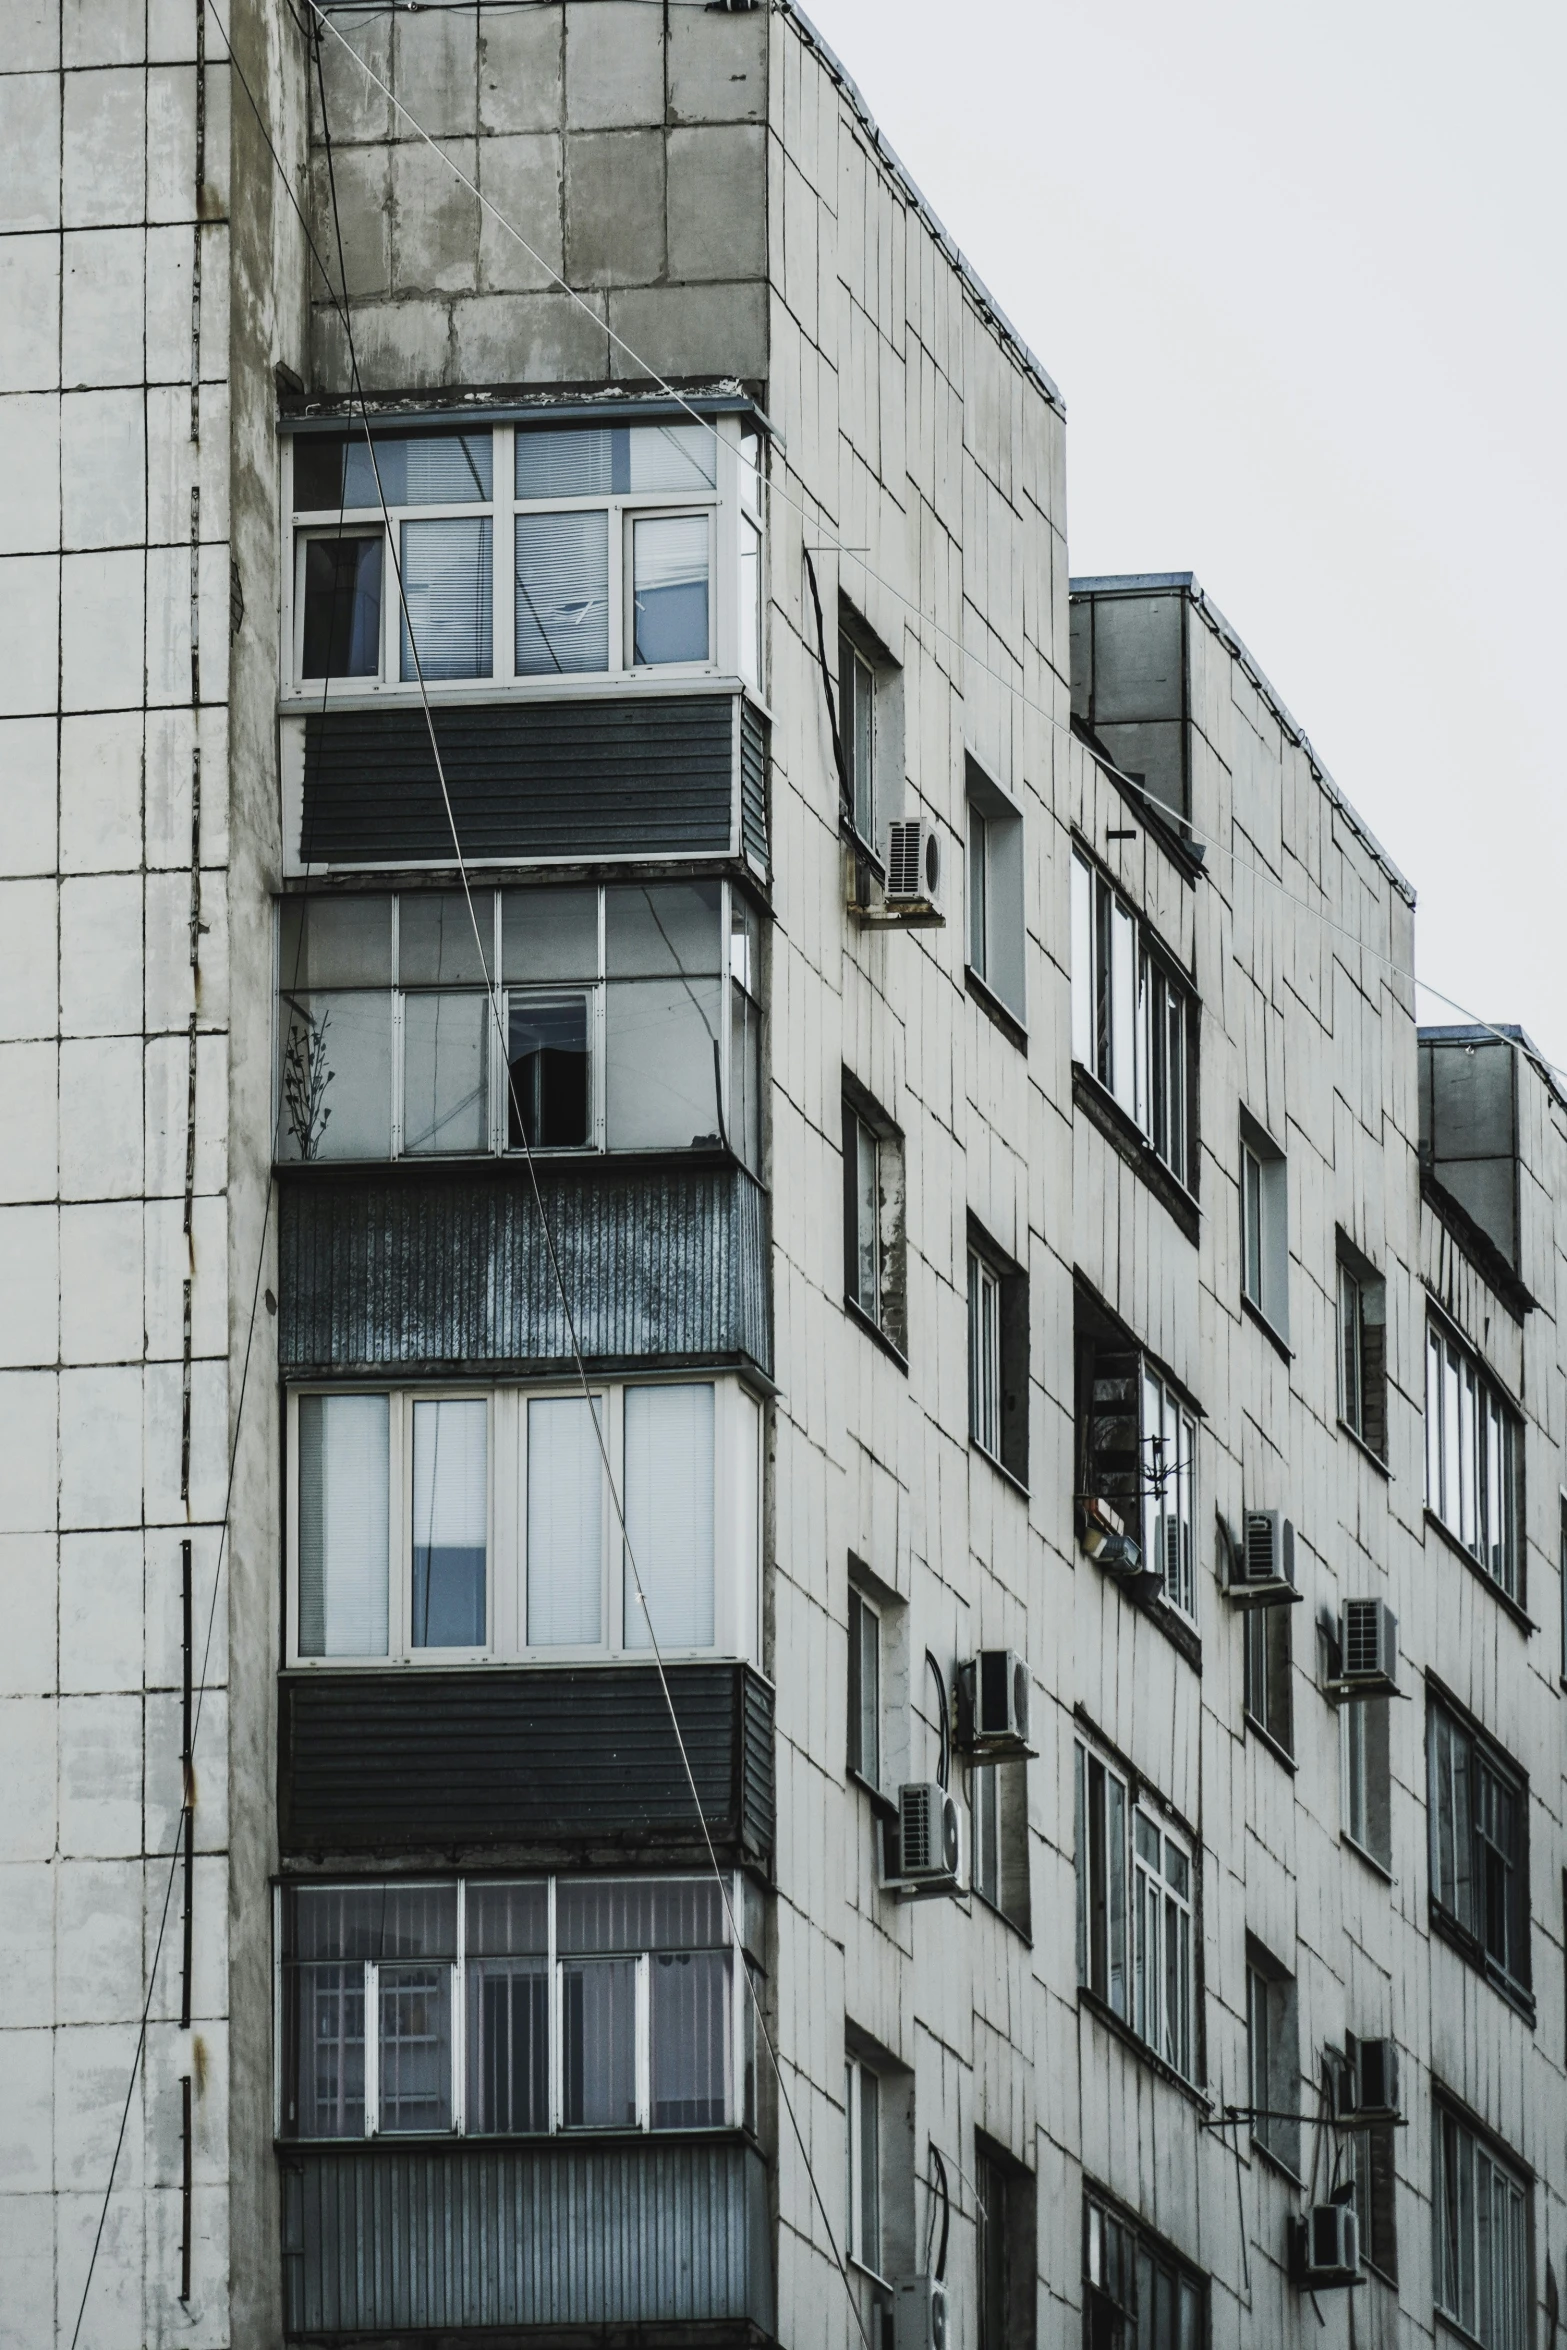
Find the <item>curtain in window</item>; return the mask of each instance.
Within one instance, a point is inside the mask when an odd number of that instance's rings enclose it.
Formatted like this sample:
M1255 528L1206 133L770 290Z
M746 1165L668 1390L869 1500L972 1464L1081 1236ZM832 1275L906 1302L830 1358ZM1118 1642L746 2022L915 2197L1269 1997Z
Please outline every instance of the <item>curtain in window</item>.
M708 1383L628 1388L625 1393L625 1504L627 1535L658 1644L672 1648L708 1648L714 1641L714 1390ZM625 1582L625 1644L629 1648L650 1646L650 1634L628 1558Z
M632 524L633 611L633 659L639 666L706 661L709 653L709 518L703 515L638 517Z
M609 656L608 514L601 510L517 515L515 527L516 617L516 667L518 675L569 674L606 670Z
M299 1550L299 1651L306 1656L379 1656L388 1650L389 1408L386 1396L305 1396L298 1402Z
M518 499L607 496L614 490L613 450L615 437L614 427L556 427L517 431L515 446L515 486Z
M549 2126L548 1887L537 1882L469 1884L466 1893L468 2083L466 2125L470 2133L544 2132Z
M488 1409L484 1401L441 1400L414 1404L412 1642L413 1647L482 1647L486 1637L486 1568L488 1513L487 1439Z
M403 593L407 608L401 619L401 678L409 682L422 673L426 681L489 676L492 667L491 570L492 522L487 517L409 522L402 524Z
M530 1646L595 1645L603 1638L604 1491L603 1464L593 1414L605 1406L580 1398L533 1399L528 1403L527 1641Z

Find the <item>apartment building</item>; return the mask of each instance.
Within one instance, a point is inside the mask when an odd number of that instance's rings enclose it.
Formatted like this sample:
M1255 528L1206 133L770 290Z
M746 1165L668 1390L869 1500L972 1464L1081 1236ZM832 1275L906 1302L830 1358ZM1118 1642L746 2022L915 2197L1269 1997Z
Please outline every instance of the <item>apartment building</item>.
M1233 628L1190 576L1069 577L1063 398L924 203L842 68L797 9L650 1L24 0L0 28L0 396L13 457L0 507L0 1574L9 1636L0 1649L0 2343L994 2350L1555 2341L1564 2230L1563 1251L1567 1094L1522 1030L1415 1027L1413 897Z

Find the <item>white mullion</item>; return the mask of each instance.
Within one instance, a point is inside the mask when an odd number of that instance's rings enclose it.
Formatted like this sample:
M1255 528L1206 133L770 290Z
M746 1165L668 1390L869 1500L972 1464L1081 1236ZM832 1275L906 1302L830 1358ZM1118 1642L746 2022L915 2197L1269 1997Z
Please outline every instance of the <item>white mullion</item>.
M456 1951L452 1968L451 2077L451 2109L453 2134L466 2135L466 1880L458 1879L456 1887Z
M626 673L631 667L631 643L629 602L631 569L627 556L630 529L629 508L625 502L611 499L608 508L607 531L610 563L609 596L612 619L612 630L609 648L609 674Z
M391 686L402 684L400 655L403 595L405 591L402 557L401 512L387 504L383 526L388 538L383 561L383 682Z
M364 2068L365 2106L364 2134L368 2139L379 2134L379 2011L378 1984L379 1968L376 1962L367 1960L364 1964Z
M492 445L492 624L493 636L492 677L497 684L511 684L515 675L515 617L516 597L514 547L516 502L514 448L515 426L503 425L495 428Z
M561 2131L563 2115L563 2045L561 1981L558 1953L557 1918L557 1880L552 1874L547 1880L547 2013L549 2100L548 2128L551 2135Z
M410 1653L411 1614L412 1458L412 1397L405 1391L395 1389L389 1399L392 1505L389 1521L389 1550L388 1639L389 1661L406 1661Z
M636 2127L645 2133L651 2126L650 1975L651 1958L647 1950L637 1954L635 1965L635 2027Z
M614 1506L614 1494L618 1494L622 1513L625 1506L624 1477L624 1383L616 1383L604 1392L601 1425L609 1464L604 1501L607 1523L605 1554L610 1587L604 1623L612 1653L626 1650L626 1591L628 1576L629 1539L621 1529L621 1519Z

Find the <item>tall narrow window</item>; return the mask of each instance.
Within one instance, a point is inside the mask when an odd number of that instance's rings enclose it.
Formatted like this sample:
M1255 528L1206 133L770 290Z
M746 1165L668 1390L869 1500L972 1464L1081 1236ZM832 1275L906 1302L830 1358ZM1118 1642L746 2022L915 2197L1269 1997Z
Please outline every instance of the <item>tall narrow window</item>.
M1389 1739L1390 1699L1368 1699L1339 1707L1343 1833L1385 1871L1391 1871L1391 1780Z
M878 851L876 789L876 673L871 663L848 635L839 633L840 738L846 767L854 828L859 840L874 852Z
M1021 1022L1026 1008L1024 977L1025 920L1023 818L1015 803L969 758L966 763L967 966L985 992Z
M389 1401L385 1395L309 1395L300 1397L298 1423L299 1527L298 1651L305 1656L384 1656L388 1651L389 1467Z
M1397 2131L1392 2124L1348 2132L1348 2151L1352 2175L1362 2260L1391 2282L1397 2283L1398 2269L1396 2218L1396 2161Z
M1001 1283L997 1270L975 1251L970 1251L968 1265L970 1435L975 1443L997 1460L1001 1451L1002 1374L1001 1361Z
M1035 2339L1035 2182L1031 2174L996 2146L977 2135L974 2153L975 2257L978 2350L1033 2350Z
M1075 1748L1079 1979L1183 2077L1193 2077L1193 1855L1143 1799L1132 1794L1125 1777L1087 1747Z
M625 1394L626 1647L709 1648L714 1640L713 1507L714 1453L713 1387L705 1384L629 1387Z
M1437 2258L1436 2305L1485 2350L1527 2350L1531 2298L1528 2214L1529 2189L1523 2179L1478 2132L1456 2114L1438 2105L1434 2117Z
M1520 1445L1516 1414L1478 1364L1432 1316L1427 1325L1426 1430L1427 1442L1427 1506L1504 1592L1520 1598Z
M1282 1340L1289 1339L1288 1280L1287 1161L1260 1126L1243 1114L1240 1140L1242 1291L1245 1299Z
M882 2256L880 2076L860 2059L851 2057L845 2067L848 2197L846 2247L849 2258L874 2275L881 2275Z
M1341 1239L1338 1272L1339 1408L1343 1423L1375 1454L1385 1456L1387 1443L1385 1334L1386 1314L1385 1284L1362 1259L1348 1257L1346 1244Z
M1193 1189L1193 1063L1196 1040L1196 1001L1125 899L1083 853L1074 850L1071 874L1072 1013L1073 1055L1140 1128L1153 1153L1187 1190Z
M988 825L986 816L971 798L968 810L968 941L969 965L977 977L985 980L989 967L989 950Z
M1203 2282L1167 2245L1093 2195L1085 2194L1083 2275L1086 2350L1196 2350L1206 2339L1207 2296Z
M969 1221L968 1294L969 1427L972 1442L1020 1485L1028 1482L1029 1339L1028 1276L971 1217Z
M1171 1605L1190 1617L1194 1611L1194 1463L1196 1428L1194 1415L1166 1382L1145 1364L1142 1373L1143 1403L1141 1457L1144 1485L1144 1554L1148 1567L1163 1578L1165 1596Z
M880 1728L881 1708L881 1617L872 1605L851 1583L848 1596L848 1768L873 1787L881 1786Z
M1433 1696L1428 1711L1429 1814L1431 1849L1431 1893L1434 1915L1498 1986L1527 1998L1531 1976L1528 1859L1528 1786L1522 1776L1498 1749Z
M863 1312L873 1321L880 1322L881 1291L880 1182L878 1138L865 1121L857 1116L853 1120L855 1211L855 1276L852 1294Z
M1249 1608L1244 1615L1245 1710L1250 1720L1285 1754L1293 1754L1292 1685L1292 1606L1284 1604ZM1365 1710L1359 1705L1344 1708L1345 1713Z
M907 1350L905 1295L905 1176L903 1136L845 1071L842 1109L845 1293L849 1304L884 1336L901 1357Z
M1030 1892L1028 1872L1026 1761L973 1763L969 1770L973 1885L976 1893L1026 1933L1030 1924Z
M1293 1977L1248 1937L1247 1991L1252 2139L1297 2176L1300 2169L1300 2113L1301 2102L1296 1987Z

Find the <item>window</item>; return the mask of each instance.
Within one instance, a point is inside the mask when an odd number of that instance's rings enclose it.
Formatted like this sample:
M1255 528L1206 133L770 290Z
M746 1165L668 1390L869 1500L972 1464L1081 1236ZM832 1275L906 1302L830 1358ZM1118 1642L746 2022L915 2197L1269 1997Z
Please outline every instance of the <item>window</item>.
M1477 1363L1432 1316L1427 1325L1426 1414L1426 1505L1505 1593L1521 1600L1519 1534L1521 1448L1515 1414Z
M722 1894L714 1879L639 1878L623 1880L576 1878L289 1886L282 1888L282 2134L291 2139L334 2139L416 2134L514 2135L597 2130L665 2131L754 2125L753 2007L739 1970L756 1961L733 1941ZM746 1913L738 1878L729 1890L737 1931Z
M966 790L967 832L967 956L970 972L1020 1023L1025 1016L1024 957L1025 929L1022 818L1011 800L969 759Z
M1245 1710L1250 1721L1284 1754L1293 1754L1292 1671L1292 1606L1286 1604L1253 1607L1244 1611L1245 1673Z
M462 1661L647 1650L649 1613L662 1650L754 1656L759 1613L760 1405L736 1380L596 1385L590 1399L572 1390L298 1392L290 1400L292 1519L289 1662ZM603 1464L606 1452L622 1500L629 1547L622 1543ZM637 1598L633 1556L648 1611Z
M1530 1980L1527 1782L1498 1749L1433 1696L1428 1708L1428 1743L1431 1897L1436 1914L1472 1959L1502 1988L1527 1996Z
M853 825L858 840L875 854L880 854L877 829L877 682L875 665L849 634L839 630L839 725Z
M845 1072L843 1111L845 1287L849 1303L889 1341L900 1356L906 1354L904 1154L903 1135Z
M851 1582L848 1595L848 1769L876 1789L881 1783L881 1616L873 1605Z
M1201 2279L1165 2245L1092 2194L1084 2194L1084 2350L1200 2350L1206 2339L1206 2295Z
M1004 1257L970 1217L968 1260L969 1431L972 1443L1021 1484L1027 1481L1028 1404L1028 1321L1027 1276L1011 1259Z
M846 2257L875 2276L882 2275L881 2112L881 2083L879 2075L861 2058L850 2056L845 2067L848 2203L846 2235Z
M725 1142L754 1170L760 1166L759 920L749 902L727 884L694 882L598 888L549 887L495 891L443 892L283 899L280 911L278 1156L290 1161L498 1155L513 1151L682 1149Z
M1187 1191L1195 1189L1195 1091L1196 1003L1187 987L1161 957L1130 905L1080 852L1074 851L1071 878L1073 1055L1139 1127L1156 1157Z
M1288 1266L1287 1165L1283 1155L1256 1124L1243 1114L1240 1141L1241 1191L1242 1290L1245 1299L1281 1338L1288 1340Z
M1362 1699L1339 1707L1342 1808L1342 1829L1346 1837L1385 1871L1391 1873L1391 1781L1389 1745L1390 1699Z
M1339 1247L1338 1292L1339 1418L1376 1455L1385 1459L1387 1448L1386 1407L1386 1286L1365 1261L1352 1253L1341 1235Z
M971 1764L969 1774L973 1890L990 1906L999 1911L1026 1934L1030 1931L1031 1911L1029 1872L1026 1760Z
M1398 2276L1396 2220L1396 2162L1397 2130L1389 2124L1346 2132L1346 2144L1352 2179L1362 2259L1388 2281L1396 2284Z
M1083 1744L1075 1745L1078 1980L1184 2078L1193 2076L1193 1858L1187 1843L1122 1772Z
M1473 2127L1439 2104L1435 2109L1436 2305L1486 2350L1527 2350L1531 2296L1528 2209L1529 2188L1524 2180Z
M291 445L296 551L293 603L295 691L334 680L374 688L477 679L550 686L578 676L731 666L759 687L762 663L764 518L756 442L731 425L651 420L615 425L560 423L374 434L374 461L362 435L298 434ZM401 597L385 557L388 520L401 576Z
M1294 2175L1300 2176L1300 2111L1301 2095L1296 1984L1293 1977L1247 1935L1247 1999L1249 2079L1252 2140Z
M1195 1617L1196 1415L1192 1406L1092 1299L1079 1290L1074 1303L1077 1376L1077 1491L1080 1502L1109 1505L1141 1550L1143 1566L1169 1604L1189 1619Z
M976 2282L978 2350L1032 2350L1035 2339L1036 2198L1034 2177L1001 2149L976 2133L974 2160L974 2186L976 2205Z

